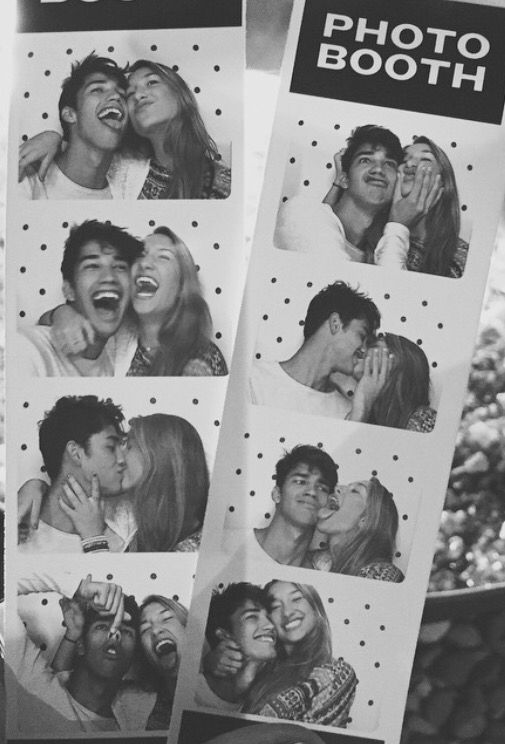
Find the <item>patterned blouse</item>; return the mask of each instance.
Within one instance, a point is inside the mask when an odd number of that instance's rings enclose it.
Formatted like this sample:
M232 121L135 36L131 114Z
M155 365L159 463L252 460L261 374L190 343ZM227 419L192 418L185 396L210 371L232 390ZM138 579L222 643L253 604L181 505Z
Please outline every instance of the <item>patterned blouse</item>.
M202 190L197 198L206 199L224 199L229 196L231 189L231 169L219 161L207 160L203 178ZM178 198L170 195L173 176L170 171L152 158L149 165L149 171L138 198L151 200L158 199Z
M362 567L357 574L357 576L371 579L396 583L400 583L404 580L404 576L401 570L389 561L376 560ZM323 571L331 572L332 568L332 559L328 549L314 551L310 557L312 567L318 570Z
M451 278L460 278L463 274L466 263L469 244L460 238L458 239L456 251L448 270L447 276ZM407 259L407 269L411 271L423 271L422 264L424 256L424 242L416 237L410 237L409 249Z
M314 667L308 677L278 693L258 711L259 715L295 721L301 721L323 725L346 727L349 719L349 714L355 695L358 682L353 667L341 657L319 666Z
M428 406L421 406L415 410L410 417L407 423L406 430L415 431L424 433L428 433L432 431L435 425L436 419L436 410Z
M184 367L180 376L220 376L228 374L227 366L223 356L219 348L213 342L209 342L206 348L202 348L195 357L189 360ZM151 376L150 370L153 359L152 355L139 343L130 366L127 372L127 376Z

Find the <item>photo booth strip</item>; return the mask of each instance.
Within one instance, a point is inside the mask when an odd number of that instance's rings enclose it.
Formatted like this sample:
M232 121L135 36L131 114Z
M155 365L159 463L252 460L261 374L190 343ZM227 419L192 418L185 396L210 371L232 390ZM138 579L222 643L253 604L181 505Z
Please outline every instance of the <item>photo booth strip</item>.
M381 673L381 697L373 729L363 710L338 737L349 742L362 735L387 744L398 744L412 662L444 496L490 258L504 192L503 176L496 166L505 153L503 125L504 69L498 59L505 16L502 8L438 0L414 9L413 3L341 2L334 0L300 0L294 4L249 271L212 484L188 632L194 653L183 661L174 715L174 726L185 711L200 712L192 701L211 591L216 585L243 579L261 584L275 577L314 585L322 596L334 597L339 609L365 637L368 615L359 609L370 604L388 630L385 646L388 663ZM462 237L469 245L465 269L460 279L370 265L276 248L275 236L279 207L299 192L321 202L334 174L333 157L356 126L373 123L391 129L405 146L416 135L425 135L441 146L450 160L458 185ZM271 405L251 405L248 393L249 370L256 359L287 360L300 347L307 304L319 290L338 279L369 294L382 314L381 330L406 336L424 350L430 364L431 404L438 410L435 428L428 434L309 415ZM412 488L412 501L401 507L400 541L407 546L406 579L397 584L274 564L272 560L247 560L247 552L225 551L230 533L269 523L273 505L268 503L273 468L283 449L301 443L320 445L338 461L342 482L358 475L359 462L392 482L395 497L402 483ZM321 45L331 42L346 48L340 54L347 64L318 68ZM420 58L434 59L435 29L443 29L437 43L440 76L434 86L426 80L430 68ZM245 720L251 717L236 711L233 716ZM460 27L462 13L468 23ZM417 75L408 81L409 71Z

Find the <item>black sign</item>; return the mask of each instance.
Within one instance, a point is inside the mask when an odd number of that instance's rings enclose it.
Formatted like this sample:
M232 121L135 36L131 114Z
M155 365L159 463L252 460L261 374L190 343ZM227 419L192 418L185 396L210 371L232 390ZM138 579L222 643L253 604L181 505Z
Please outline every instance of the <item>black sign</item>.
M306 0L291 84L291 92L496 124L501 124L505 97L505 64L503 40L505 36L505 9L443 0Z
M105 30L128 30L217 27L227 27L240 26L242 21L242 0L18 0L18 32L51 32Z

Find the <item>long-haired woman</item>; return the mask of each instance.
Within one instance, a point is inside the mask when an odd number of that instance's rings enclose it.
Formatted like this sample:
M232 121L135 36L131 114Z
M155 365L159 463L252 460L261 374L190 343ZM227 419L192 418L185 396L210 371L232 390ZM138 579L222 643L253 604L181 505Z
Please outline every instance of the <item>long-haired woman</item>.
M154 688L157 692L156 702L147 722L146 730L165 730L169 727L177 679L185 637L188 614L187 609L177 600L159 595L150 595L145 598L140 607L140 642L143 661L147 668L145 674L140 677L145 678L151 687L153 683L153 673L155 677Z
M329 498L327 506L319 510L316 528L328 544L325 549L314 551L311 555L312 564L316 569L398 583L404 579L403 574L393 563L398 525L398 512L392 495L377 478L373 477L367 481L354 482L347 485L338 485L333 493Z
M320 597L313 587L301 584L274 580L265 586L270 602L270 617L275 627L278 640L278 655L276 661L262 670L249 689L243 711L271 717L303 721L325 725L346 727L356 690L357 680L353 668L342 658L334 659L332 653L331 628Z
M138 333L133 344L133 358L127 374L135 376L210 376L227 374L227 365L217 345L210 340L212 324L209 308L203 296L195 264L189 250L182 240L167 227L158 227L153 233L145 238L143 255L132 266L132 306L136 316Z

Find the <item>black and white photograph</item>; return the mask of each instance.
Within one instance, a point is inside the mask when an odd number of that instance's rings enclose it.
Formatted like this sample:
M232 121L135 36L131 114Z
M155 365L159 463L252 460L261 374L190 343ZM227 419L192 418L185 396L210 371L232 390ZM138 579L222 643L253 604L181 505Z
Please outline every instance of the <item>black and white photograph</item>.
M208 410L198 408L193 387L177 394L153 397L152 391L137 389L131 399L114 391L109 395L101 387L99 393L56 395L48 391L34 402L29 396L19 407L18 512L18 554L121 552L196 552L199 548L218 429Z
M168 562L137 561L134 574L118 557L102 556L91 567L82 559L70 561L65 567L55 561L46 561L43 567L23 560L17 570L17 607L11 606L8 627L7 673L9 684L10 735L15 738L30 734L46 741L51 737L138 731L166 731L169 725L177 675L185 641L185 632L195 561L189 556L171 557Z
M100 376L222 376L228 374L228 365L220 347L222 343L227 357L231 354L232 300L222 284L222 268L228 252L226 238L219 229L205 233L206 220L201 231L179 218L191 247L169 226L138 216L130 229L115 224L104 216L82 219L79 212L74 221L48 226L36 217L19 228L20 241L24 231L24 246L19 255L17 364L20 375L35 377ZM124 225L124 214L114 217Z
M396 302L391 292L380 294L380 285L369 280L374 293L364 290L368 283L337 280L314 292L317 282L305 280L322 274L321 267L310 267L308 261L296 265L296 274L291 273L289 282L279 273L264 296L255 354L251 368L249 383L250 402L257 405L288 409L315 416L329 416L340 420L355 421L423 433L430 433L436 425L437 399L440 394L439 381L435 391L433 371L439 363L428 356L431 347L443 352L438 342L445 335L443 322L433 323L428 336L419 332L425 321L421 316L422 302L414 309L412 299L399 296ZM406 303L397 307L400 298Z
M294 142L286 169L282 200L278 215L274 243L277 248L309 253L315 259L333 267L343 260L374 264L389 269L399 269L455 278L461 277L465 268L471 227L465 210L461 209L456 176L448 154L450 144L443 142L447 152L429 136L415 134L403 145L396 133L385 127L373 124L360 125L344 135L332 125L334 152L317 177L313 179L315 163L321 163L325 154L320 152L330 138L326 136L323 143L313 140L310 148ZM316 196L325 173L331 178L325 191ZM470 175L461 160L461 154L457 153L458 163L467 181Z
M19 92L15 102L21 141L19 156L19 197L30 200L121 199L227 199L232 190L232 144L240 95L240 72L234 64L234 45L224 44L223 30L198 29L192 30L151 31L139 36L124 32L100 33L91 42L88 34L53 35L53 45L31 38L18 73Z

